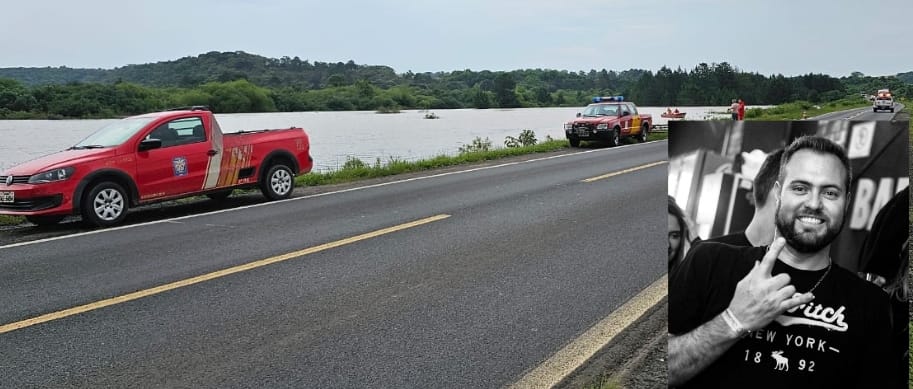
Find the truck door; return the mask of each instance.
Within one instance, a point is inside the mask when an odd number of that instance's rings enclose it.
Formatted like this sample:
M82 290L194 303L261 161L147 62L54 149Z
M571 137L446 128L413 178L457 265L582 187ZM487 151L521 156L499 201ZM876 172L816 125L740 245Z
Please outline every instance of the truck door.
M202 188L209 158L207 153L210 149L201 117L195 116L174 120L161 124L150 131L144 139L159 139L163 142L161 148L137 152L137 183L141 199L146 200L183 194L198 191Z
M631 113L632 117L630 121L630 132L628 133L635 134L639 134L641 130L641 119L639 115L635 106L631 104L627 104Z
M621 104L620 108L622 109L622 117L620 118L621 134L623 136L628 136L631 132L634 127L634 123L633 122L636 116L636 112L631 104Z

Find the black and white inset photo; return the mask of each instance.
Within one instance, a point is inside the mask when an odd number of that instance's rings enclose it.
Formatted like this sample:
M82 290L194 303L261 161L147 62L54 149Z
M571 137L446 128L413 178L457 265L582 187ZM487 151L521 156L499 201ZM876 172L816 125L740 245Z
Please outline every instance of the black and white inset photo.
M777 121L773 122L737 121L673 122L669 129L669 351L669 384L673 387L906 387L909 363L908 344L909 139L907 122L859 121Z

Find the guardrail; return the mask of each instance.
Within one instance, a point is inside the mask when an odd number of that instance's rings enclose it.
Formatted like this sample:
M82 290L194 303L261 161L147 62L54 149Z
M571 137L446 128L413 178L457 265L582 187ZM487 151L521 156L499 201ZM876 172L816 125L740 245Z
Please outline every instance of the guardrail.
M668 124L654 124L652 127L652 131L655 132L667 132L668 130Z

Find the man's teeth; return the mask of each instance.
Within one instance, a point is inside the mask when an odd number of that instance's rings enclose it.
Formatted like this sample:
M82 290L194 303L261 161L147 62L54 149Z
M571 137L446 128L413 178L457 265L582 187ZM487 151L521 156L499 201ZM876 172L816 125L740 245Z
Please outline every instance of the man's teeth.
M819 224L823 223L823 219L821 219L813 217L800 217L799 220L807 224Z

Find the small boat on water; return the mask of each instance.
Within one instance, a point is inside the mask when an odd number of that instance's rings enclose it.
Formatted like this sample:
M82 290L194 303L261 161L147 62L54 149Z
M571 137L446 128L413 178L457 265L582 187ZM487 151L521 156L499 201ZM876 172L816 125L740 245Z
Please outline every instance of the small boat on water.
M424 116L425 119L438 119L439 117L439 116L432 112L428 112L430 113L426 113Z
M686 114L685 112L663 112L660 117L667 118L684 118Z

